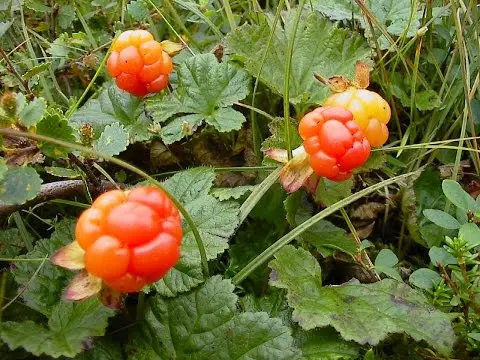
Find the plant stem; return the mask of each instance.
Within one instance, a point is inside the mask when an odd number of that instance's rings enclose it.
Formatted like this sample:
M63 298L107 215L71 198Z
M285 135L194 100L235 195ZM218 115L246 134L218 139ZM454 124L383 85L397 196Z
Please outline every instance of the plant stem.
M334 213L344 207L363 197L372 193L388 185L398 182L419 172L417 171L400 175L380 182L347 197L328 207L307 220L282 237L270 246L249 263L232 278L232 282L237 285L250 275L253 271L270 259L274 254L320 220Z
M289 160L293 157L292 150L291 136L289 127L290 121L290 100L289 102L290 77L291 65L292 61L294 44L297 30L300 18L305 4L305 0L301 0L296 11L295 17L293 21L291 37L288 40L288 44L284 78L284 95L283 99L284 111L284 122L286 138L288 159Z

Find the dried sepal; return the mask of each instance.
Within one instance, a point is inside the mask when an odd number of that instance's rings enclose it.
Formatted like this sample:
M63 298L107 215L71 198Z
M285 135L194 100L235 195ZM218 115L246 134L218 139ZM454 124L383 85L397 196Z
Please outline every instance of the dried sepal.
M120 309L124 306L123 305L124 294L121 293L108 287L103 287L101 291L100 290L99 298L103 305L110 308L115 309Z
M57 251L51 258L51 262L56 265L67 269L74 270L85 269L84 258L85 251L79 246L78 242L74 241Z
M321 82L325 85L328 86L331 91L335 93L343 92L353 85L352 84L346 77L345 77L341 75L335 75L329 78L324 78L321 74L315 73L314 76L317 80Z
M83 300L93 296L99 293L102 288L102 280L99 278L92 275L85 271L82 271L74 277L66 289L63 297L67 300L71 300L75 301L79 300Z
M355 72L353 85L358 88L363 89L364 89L368 88L369 84L370 76L370 72L368 66L364 63L360 61L357 61L355 65Z
M177 43L167 40L165 40L160 43L162 45L162 49L170 56L174 56L178 54L180 51L184 49L184 45L181 43Z
M265 156L266 156L278 162L286 164L288 161L288 154L287 150L278 148L271 148L265 151ZM292 154L293 158L304 155L305 151L303 146L300 146L292 151Z
M280 174L280 182L285 190L289 193L293 193L301 187L313 173L313 170L310 166L308 156L305 152L303 155L294 156L291 160L286 163L282 170Z

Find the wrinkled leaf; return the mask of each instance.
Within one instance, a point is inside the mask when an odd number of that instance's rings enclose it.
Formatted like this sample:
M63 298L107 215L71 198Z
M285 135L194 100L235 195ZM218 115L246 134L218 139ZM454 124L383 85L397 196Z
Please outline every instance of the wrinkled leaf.
M75 143L75 138L73 129L63 115L59 113L54 112L50 113L47 113L37 125L37 133L40 135L47 136L55 139ZM58 145L47 142L39 142L40 148L45 155L53 158L66 157L69 151L70 150Z
M219 63L214 55L209 53L190 57L179 65L177 72L178 78L178 85L175 92L166 96L161 95L151 98L147 103L147 108L156 122L163 123L176 114L180 113L185 115L176 118L165 125L162 125L161 135L162 139L166 144L170 144L192 134L204 121L220 132L227 132L240 129L242 125L246 120L243 114L231 108L234 103L246 97L249 91L249 77L243 70L239 70L225 62Z
M167 299L157 296L151 298L146 309L145 318L141 323L141 333L135 337L136 344L132 346L132 359L190 359L194 358L199 360L216 359L263 359L267 360L296 359L301 355L293 345L293 340L289 328L283 325L280 320L269 318L266 313L237 313L236 308L237 296L233 293L234 287L229 280L223 280L218 276L214 276L206 281L202 286L189 293L183 294L175 298Z
M238 200L255 189L255 185L246 185L242 186L239 186L231 188L216 188L211 191L211 194L215 197L221 201L232 199Z
M185 207L192 218L200 234L209 260L214 259L228 247L228 241L238 225L239 204L235 202L221 202L212 196L208 194L213 184L215 174L212 169L198 167L191 170L184 171L175 175L166 181L164 185ZM155 288L164 296L174 296L202 283L203 279L198 248L192 232L184 221L184 235L181 248L181 258L172 270L161 280L155 284Z
M329 89L321 84L314 78L313 74L318 73L327 78L334 75L343 75L352 78L355 64L358 60L367 61L370 57L370 49L362 36L341 28L316 12L306 13L301 17L295 37L293 52L289 94L291 103L304 105L321 104L329 94ZM253 76L257 76L259 72L265 51L267 55L260 76L261 81L277 94L284 96L285 60L287 56L288 40L291 36L296 9L283 13L284 25L277 25L269 50L266 47L271 29L265 19L260 25L244 25L238 28L227 36L227 45L233 56L245 64L247 71Z
M41 262L25 262L21 261L15 263L16 268L12 271L16 281L20 286L24 286L28 285L27 289L22 293L22 298L26 305L46 315L50 315L53 307L57 304L61 297L62 292L73 274L71 271L60 268L52 264L47 260L42 266L39 272L33 277ZM62 247L73 241L74 237L74 221L70 220L64 220L56 225L55 231L49 239L44 239L37 242L33 250L27 254L19 256L19 258L33 259L37 259L51 256L55 252Z
M144 107L140 99L120 90L116 85L109 84L105 84L105 88L96 99L91 99L83 106L72 115L71 124L79 128L84 124L88 124L92 126L97 138L101 134L106 126L116 123L123 125L129 136L129 143L148 140L154 135L148 129L153 123L146 115L144 111Z
M371 284L361 284L356 281L337 286L321 286L319 266L314 257L303 250L287 245L275 255L275 259L269 264L272 269L271 285L288 289L287 301L294 310L292 318L305 330L332 325L345 340L353 340L361 344L376 345L390 333L406 333L417 341L424 340L439 352L447 354L452 350L455 339L449 316L435 309L422 294L403 283L388 279Z
M35 98L34 100L24 106L18 115L19 120L21 124L28 128L37 124L43 116L46 108L46 104L44 98Z

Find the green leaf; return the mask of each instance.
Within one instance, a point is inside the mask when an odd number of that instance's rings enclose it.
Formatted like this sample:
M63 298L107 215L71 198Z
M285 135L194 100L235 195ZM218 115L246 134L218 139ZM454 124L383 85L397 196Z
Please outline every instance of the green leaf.
M293 346L293 340L289 328L283 325L280 320L269 318L266 313L236 312L237 296L233 293L234 287L229 280L223 280L218 276L214 276L206 281L202 286L190 292L174 298L166 299L159 296L152 297L146 307L145 318L140 324L141 330L134 339L134 343L130 346L133 353L131 360L148 359L154 360L161 359L190 359L194 358L199 360L218 359L262 359L267 360L296 359L300 357L300 351Z
M126 150L129 141L127 132L123 126L117 122L110 125L107 125L98 140L95 144L95 150L103 154L112 156L117 155Z
M246 311L257 312L264 311L271 317L281 318L284 324L294 328L294 334L295 342L302 351L303 359L310 360L340 360L355 359L358 355L360 347L357 343L344 341L335 330L330 327L308 331L304 331L292 323L291 318L291 310L288 306L285 296L286 292L282 290L269 289L270 294L259 297L254 297L251 293L240 299L241 307Z
M476 224L472 223L466 223L461 226L458 235L458 237L466 241L467 241L469 247L474 248L480 245L480 230Z
M423 210L428 209L434 209L443 210L445 207L446 199L441 189L441 181L439 172L430 168L426 168L411 186L410 184L402 195L402 211L407 220L407 227L413 239L417 242L429 248L433 246L439 246L444 240L444 236L448 234L448 230L442 228L428 220L423 214Z
M21 124L28 128L36 125L42 118L45 112L46 106L46 101L42 98L36 98L22 108L18 115L19 120Z
M37 133L40 135L47 136L59 140L75 143L75 137L73 133L73 129L63 115L55 112L51 112L46 114L43 118L37 125ZM66 157L69 151L69 149L47 142L39 142L39 145L42 151L45 155L53 158Z
M2 21L1 23L0 21L0 37L1 39L10 27L12 25L13 21L6 22Z
M417 341L424 340L442 354L448 354L452 349L455 339L449 316L435 309L421 293L398 281L387 279L371 284L361 284L356 281L336 286L321 286L319 266L315 258L304 250L288 245L278 252L270 265L273 270L271 277L271 285L288 289L287 299L290 307L294 309L292 317L305 330L332 325L345 340L352 340L362 344L376 345L391 333L406 333Z
M430 269L426 268L422 268L415 271L411 274L409 278L409 282L413 285L419 288L427 290L432 289L436 285L442 280L441 276L436 272Z
M429 255L432 265L437 266L437 264L439 264L445 267L446 266L450 264L456 264L457 262L456 258L447 251L446 249L434 246L429 251Z
M117 360L124 359L121 348L118 345L118 344L103 337L99 341L95 341L92 349L87 350L75 357L75 360Z
M64 178L68 178L73 179L81 177L81 175L79 171L71 169L59 167L44 167L44 170L48 173L55 176Z
M83 350L83 342L94 336L103 336L108 323L108 318L114 314L114 311L102 305L97 298L92 298L84 301L75 303L63 301L58 303L53 309L47 327L38 324L32 321L16 322L3 322L0 331L0 335L3 341L7 343L12 350L22 347L37 357L44 354L57 358L61 356L72 357L79 353Z
M387 156L385 152L377 151L373 151L370 155L365 164L358 168L353 171L354 174L361 173L367 173L372 171L381 169L384 167L387 160Z
M442 188L445 195L448 199L452 203L459 208L465 211L472 210L470 211L475 211L478 207L473 197L469 195L466 191L464 191L460 184L453 180L447 179L442 182Z
M22 239L22 235L18 229L11 228L13 229L8 229L0 231L0 257L12 258L20 254L25 246L24 240ZM33 237L27 232L28 239L32 244L34 240Z
M379 21L389 34L396 36L400 36L405 34L407 38L414 36L419 29L424 5L418 3L414 3L416 8L412 8L412 2L405 0L394 1L390 0L367 0L363 2L371 12L374 17ZM370 28L361 10L354 1L346 0L313 0L313 7L318 11L334 20L351 20L352 17L359 21L362 28L366 30L368 37L371 37L370 32ZM386 49L391 45L384 36L378 31L376 31L376 36L380 44L381 49ZM447 15L446 10L443 14Z
M432 110L441 106L442 105L442 101L440 97L436 91L431 89L427 90L421 91L415 94L415 104L418 110L425 111Z
M357 359L359 354L360 346L355 343L346 341L341 338L335 330L329 327L305 332L305 337L299 346L302 351L303 359L308 360L342 360Z
M238 225L239 204L235 202L221 202L208 194L213 184L215 176L214 170L200 167L176 174L164 183L165 188L183 204L193 220L202 238L208 259L213 260L228 247L228 241ZM201 270L200 256L196 242L190 229L185 224L181 250L181 258L172 270L170 270L164 278L155 284L155 288L164 296L173 296L186 291L202 282L203 278Z
M135 0L137 1L132 1L127 5L127 9L128 13L134 20L139 21L143 21L149 14L149 10L147 4L142 0Z
M335 250L339 250L354 256L357 252L357 245L352 237L347 236L345 230L337 226L326 220L320 220L311 227L305 231L299 236L299 240L307 242L315 246L323 256L331 256ZM287 220L291 226L296 227L311 217L313 209L306 199L305 194L299 191L294 194L289 196L285 202L285 208L287 212Z
M228 274L233 276L277 240L277 232L272 231L273 224L262 220L260 221L254 221L246 226L242 226L235 235L235 241L229 250ZM268 279L269 270L266 263L258 268L249 276L250 284L255 285L263 289Z
M57 17L60 28L64 30L73 27L73 23L76 19L76 14L74 6L65 4L62 4L58 12L58 17Z
M198 167L176 174L164 182L164 185L176 199L184 204L186 204L198 198L203 195L207 195L212 187L215 179L215 173L213 169L204 167Z
M53 307L57 304L61 296L63 290L72 276L73 272L55 266L49 262L48 257L62 247L74 240L74 221L70 220L64 220L56 225L55 231L52 235L50 239L44 239L37 242L33 250L25 255L19 256L19 258L34 259L47 258L43 265L39 262L28 262L20 261L15 263L15 268L12 272L17 283L21 286L26 286L26 290L22 294L22 298L26 305L46 315L50 315ZM40 265L42 267L34 278L34 274Z
M262 144L262 151L275 148L282 149L287 149L286 132L284 118L275 117L274 120L269 122L268 125L270 133L270 137L266 138ZM290 134L290 138L292 147L294 149L301 145L303 141L299 135L297 130L299 122L295 119L291 118L288 124Z
M327 78L334 75L341 75L352 78L355 64L358 60L366 61L370 59L371 50L367 45L365 39L357 33L340 28L337 24L331 22L315 12L305 12L301 17L295 37L290 78L289 101L294 104L310 105L321 104L330 93L329 89L321 84L314 78L313 74L318 73ZM270 48L266 48L269 36L272 30L266 19L261 21L259 25L244 25L238 28L227 36L227 46L234 57L244 63L247 70L252 76L257 76L262 65L263 58L266 51L266 57L259 80L277 94L284 96L285 60L287 56L288 42L292 34L296 9L283 13L284 26L277 25Z
M192 134L204 121L220 132L227 132L240 129L242 125L246 120L243 114L231 108L234 103L248 96L250 79L245 72L230 65L226 62L219 63L214 55L210 53L190 57L180 64L177 71L178 79L178 86L175 92L167 96L160 95L147 100L147 108L156 122L163 123L176 114L188 114L173 120L162 128L161 137L166 144L170 144Z
M50 62L45 62L43 63L42 63L29 69L23 76L24 80L28 80L41 73L49 68L51 64Z
M427 219L431 221L435 224L443 228L450 229L459 229L461 225L456 218L445 212L440 210L432 209L424 209L423 214Z
M382 249L378 254L375 260L375 267L380 266L389 267L391 268L398 264L398 259L396 255L389 249Z
M0 204L5 205L11 205L22 204L36 197L39 193L41 189L42 180L38 174L33 168L27 167L17 167L8 169L0 183Z
M97 138L101 134L106 126L116 123L122 124L129 135L129 143L149 140L154 135L148 130L153 123L145 114L144 107L141 99L122 91L115 84L104 84L105 89L100 94L97 99L91 99L83 106L72 115L71 121L72 125L79 129L83 124L88 124L92 126Z
M316 195L315 196L316 200L328 206L332 205L337 202L351 195L351 191L353 186L353 178L340 182L336 182L329 180L325 178L320 178L317 187Z
M255 185L246 185L242 186L239 186L231 188L216 188L211 191L211 194L215 197L221 201L232 199L238 200L248 193L252 192L256 187Z

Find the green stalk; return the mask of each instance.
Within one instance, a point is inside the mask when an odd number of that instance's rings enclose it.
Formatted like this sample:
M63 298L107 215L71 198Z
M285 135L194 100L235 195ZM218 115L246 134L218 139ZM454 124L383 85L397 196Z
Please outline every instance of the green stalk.
M0 129L0 135L14 137L23 137L34 140L47 142L78 151L103 159L133 172L149 181L163 191L170 199L184 217L194 236L200 254L203 271L205 278L209 276L208 262L204 245L200 235L196 226L189 214L182 204L171 194L164 187L161 183L145 172L130 164L114 157L103 154L97 151L78 144L66 142L42 135L3 128L5 129Z
M102 71L112 50L113 46L114 43L116 39L120 34L120 32L118 32L114 38L106 54L102 60L93 77L80 97L71 109L70 108L66 114L66 119L69 120L73 114L78 108L81 103L84 99L93 85L95 81Z
M290 160L293 156L292 152L291 135L289 130L290 116L290 105L289 98L290 78L291 64L292 60L294 43L299 21L305 4L305 0L301 0L296 11L295 17L293 22L293 26L291 36L288 40L288 44L286 62L285 68L284 87L284 96L283 100L284 110L284 119L286 136L288 159Z
M25 246L29 252L33 250L33 245L31 241L29 240L29 236L26 228L20 215L18 211L17 211L12 214L15 223L20 233Z
M265 250L249 263L232 278L232 282L237 285L250 275L253 271L266 262L276 253L282 248L304 232L320 220L332 214L355 201L376 191L384 187L416 174L418 172L412 172L394 177L380 182L347 197L330 206L307 220L282 237Z
M254 207L272 185L276 182L279 177L282 168L279 167L269 175L263 181L250 195L240 207L239 218L239 224L243 223L243 222Z
M257 72L253 90L252 99L251 120L252 138L252 142L255 155L260 159L260 146L259 142L260 136L260 132L258 128L258 124L256 120L256 115L254 110L255 104L256 94L259 82L260 77L271 45L276 27L278 22L280 18L282 8L285 0L280 0L276 11L274 21L270 32L265 51L262 57L258 73ZM271 117L271 121L275 118Z
M225 11L230 27L232 31L235 30L236 26L232 10L230 4L229 0L222 0Z

